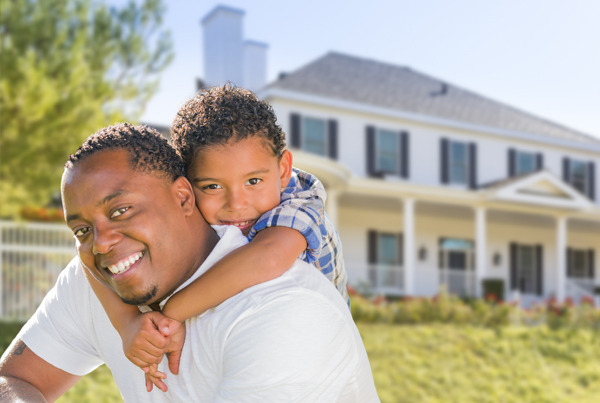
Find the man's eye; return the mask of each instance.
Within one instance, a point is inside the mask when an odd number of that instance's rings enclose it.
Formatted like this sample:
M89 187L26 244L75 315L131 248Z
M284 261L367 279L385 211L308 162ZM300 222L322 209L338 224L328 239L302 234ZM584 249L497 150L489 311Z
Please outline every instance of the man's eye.
M130 208L128 207L123 207L125 208L120 208L116 210L112 213L111 218L115 218L121 215Z
M221 187L220 185L214 184L210 184L203 187L204 190L211 190L220 189Z
M250 178L246 183L246 185L256 185L262 181L262 179L258 178Z
M83 236L89 232L89 227L83 227L85 228L81 228L74 231L74 236L78 238Z

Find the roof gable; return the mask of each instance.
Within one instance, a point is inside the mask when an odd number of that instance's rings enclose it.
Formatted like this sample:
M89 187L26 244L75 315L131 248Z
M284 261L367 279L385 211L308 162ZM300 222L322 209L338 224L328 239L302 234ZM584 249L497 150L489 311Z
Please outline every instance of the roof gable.
M408 68L336 53L329 53L292 73L283 76L268 87L348 101L440 118L507 130L544 136L581 143L600 145L600 140L588 135L535 116Z
M529 204L563 209L578 210L588 209L592 207L593 203L570 185L559 179L548 171L544 170L520 176L513 179L501 182L487 189L487 199L509 202Z

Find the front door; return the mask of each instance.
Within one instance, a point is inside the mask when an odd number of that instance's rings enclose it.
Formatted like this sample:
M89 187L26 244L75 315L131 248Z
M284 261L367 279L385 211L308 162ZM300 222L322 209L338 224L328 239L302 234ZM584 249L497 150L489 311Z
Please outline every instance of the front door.
M473 248L473 244L471 241L459 239L450 239L446 238L441 240L440 245L440 284L444 285L449 293L464 296L474 296L475 290L473 257L474 259Z

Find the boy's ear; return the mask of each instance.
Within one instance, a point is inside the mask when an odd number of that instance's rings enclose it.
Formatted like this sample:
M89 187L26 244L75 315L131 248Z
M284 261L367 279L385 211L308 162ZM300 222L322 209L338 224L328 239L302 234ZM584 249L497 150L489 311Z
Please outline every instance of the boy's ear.
M285 150L282 155L279 163L280 175L281 184L282 188L287 186L290 180L292 172L293 157L291 152L289 150Z
M181 176L175 180L172 186L176 194L177 199L183 210L186 216L191 215L195 208L195 196L191 185L187 178Z

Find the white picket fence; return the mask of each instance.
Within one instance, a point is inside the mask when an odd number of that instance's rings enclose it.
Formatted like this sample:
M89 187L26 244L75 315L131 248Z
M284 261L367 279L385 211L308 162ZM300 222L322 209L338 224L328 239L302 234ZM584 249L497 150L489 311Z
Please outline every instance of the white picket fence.
M74 238L72 233L64 224L24 223L0 221L0 320L26 320L33 314L48 291L53 287L59 274L76 254Z

